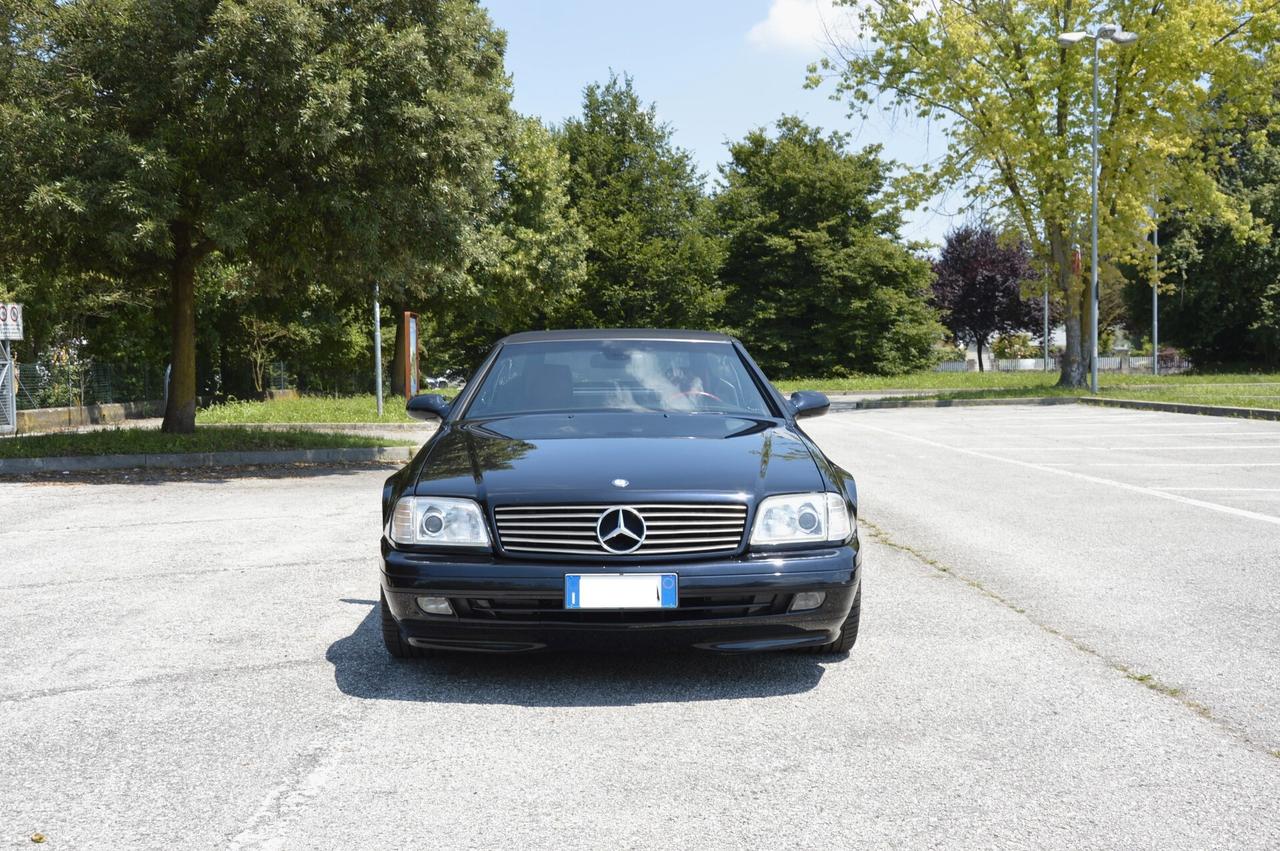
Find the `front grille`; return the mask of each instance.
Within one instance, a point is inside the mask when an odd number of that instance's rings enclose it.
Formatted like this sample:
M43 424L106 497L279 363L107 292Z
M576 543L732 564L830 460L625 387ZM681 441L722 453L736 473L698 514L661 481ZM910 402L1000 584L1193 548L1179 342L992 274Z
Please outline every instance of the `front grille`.
M469 598L452 600L461 617L500 621L579 623L643 623L740 618L783 613L790 601L790 595L729 593L706 596L680 597L678 608L647 610L598 610L566 609L561 596Z
M626 556L648 556L732 552L739 548L743 535L747 510L745 504L639 504L626 506L637 511L645 522L646 532L643 544ZM499 541L505 551L518 552L610 557L618 555L604 548L597 536L597 524L602 514L613 506L597 505L545 505L541 506L502 506L494 508Z

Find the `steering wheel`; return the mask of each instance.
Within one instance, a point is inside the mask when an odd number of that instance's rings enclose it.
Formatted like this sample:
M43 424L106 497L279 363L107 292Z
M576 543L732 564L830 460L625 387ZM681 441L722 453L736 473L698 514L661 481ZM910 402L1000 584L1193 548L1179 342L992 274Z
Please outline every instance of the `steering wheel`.
M679 391L667 394L663 401L678 398L686 398L691 399L706 398L718 402L724 402L721 398L711 393L704 390L692 390L688 391Z

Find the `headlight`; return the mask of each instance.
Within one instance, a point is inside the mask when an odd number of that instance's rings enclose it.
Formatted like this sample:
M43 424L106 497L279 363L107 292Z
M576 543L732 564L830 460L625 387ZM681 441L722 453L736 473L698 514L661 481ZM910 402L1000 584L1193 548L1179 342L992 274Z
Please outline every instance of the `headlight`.
M751 537L751 545L770 545L809 542L819 543L844 541L851 533L852 521L843 497L835 493L808 493L769 497L762 502L757 512Z
M437 497L403 497L396 503L387 532L389 539L398 544L473 547L490 547L490 541L483 515L477 503L468 499Z

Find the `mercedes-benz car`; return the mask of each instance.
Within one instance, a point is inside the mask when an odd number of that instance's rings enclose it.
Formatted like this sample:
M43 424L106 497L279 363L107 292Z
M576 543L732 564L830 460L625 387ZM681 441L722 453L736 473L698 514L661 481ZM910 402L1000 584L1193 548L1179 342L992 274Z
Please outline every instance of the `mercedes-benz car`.
M504 652L625 646L685 646L724 652L802 649L842 654L855 644L860 617L861 555L857 531L857 493L852 476L828 459L800 427L798 420L827 412L829 400L816 391L780 395L737 340L715 333L654 330L520 332L499 341L453 401L432 393L411 398L408 413L440 426L410 463L386 481L384 489L380 621L387 651L399 659L445 650Z

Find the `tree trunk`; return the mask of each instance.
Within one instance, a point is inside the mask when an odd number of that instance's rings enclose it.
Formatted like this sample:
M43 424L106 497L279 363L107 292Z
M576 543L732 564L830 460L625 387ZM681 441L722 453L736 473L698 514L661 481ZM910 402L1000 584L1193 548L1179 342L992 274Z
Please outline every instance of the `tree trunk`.
M1081 287L1072 266L1071 250L1065 232L1061 227L1051 226L1048 230L1052 259L1052 270L1063 298L1063 321L1066 339L1061 361L1061 369L1058 387L1081 388L1085 382L1085 372L1082 360L1082 334Z
M171 227L174 244L174 256L170 273L171 363L167 401L162 427L162 432L178 434L194 433L195 427L196 385L195 342L195 276L197 255L193 245L190 225L178 223Z
M979 338L975 341L977 356L978 372L985 372L983 361L983 340Z

